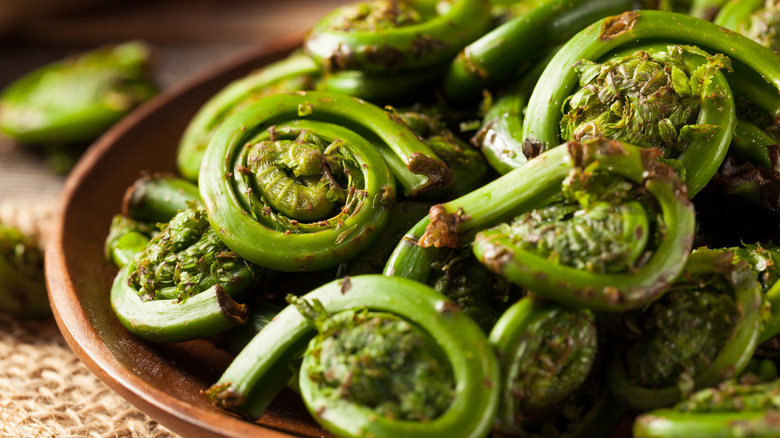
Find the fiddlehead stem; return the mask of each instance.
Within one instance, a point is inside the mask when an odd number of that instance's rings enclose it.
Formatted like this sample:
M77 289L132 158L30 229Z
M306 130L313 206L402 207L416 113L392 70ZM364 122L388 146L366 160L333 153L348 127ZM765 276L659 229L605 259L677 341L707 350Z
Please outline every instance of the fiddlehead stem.
M747 365L757 345L761 329L762 291L753 271L746 262L736 260L733 251L701 249L693 252L686 265L685 272L666 295L638 314L630 315L624 319L627 329L624 333L633 333L637 338L613 358L608 379L610 386L617 398L637 410L645 410L672 405L695 390L716 384L739 374Z
M652 437L665 438L699 436L708 436L730 438L749 436L759 438L777 436L780 431L778 424L780 417L778 398L780 390L780 380L759 384L750 384L729 380L716 387L702 390L671 408L652 411L638 417L634 424L633 432L635 437Z
M144 175L138 179L126 191L123 198L122 215L137 221L153 223L160 222L167 222L180 211L184 210L200 202L200 194L197 186L189 181L167 174L154 173Z
M490 9L486 1L478 0L456 0L450 1L428 0L373 0L353 3L337 8L313 26L305 38L304 47L307 53L326 70L359 70L371 72L392 72L427 69L445 64L464 46L480 36L491 25Z
M520 69L524 63L541 57L556 45L564 42L577 32L600 18L633 8L633 0L574 0L546 0L523 12L484 35L464 48L451 65L445 76L443 90L448 98L461 101L478 97L483 88L508 78Z
M177 214L116 277L111 294L111 304L120 321L130 331L143 338L156 341L173 342L209 336L244 322L246 318L246 309L231 298L241 293L261 278L261 271L236 255L223 244L209 224L202 209L190 209Z
M320 76L319 68L311 59L299 50L284 58L229 84L205 103L189 123L180 141L177 152L177 166L181 175L188 180L197 181L203 155L209 143L221 124L231 116L260 98L276 93L310 90L314 88L316 80Z
M392 325L404 325L435 340L440 352L420 352L411 356L446 361L452 373L454 392L444 411L427 421L401 420L378 414L369 405L334 394L322 394L319 381L312 380L309 375L322 376L313 356L307 354L300 372L301 393L311 414L328 430L340 436L413 437L458 436L481 437L489 431L498 401L498 366L482 331L451 302L425 285L409 280L372 275L345 278L327 284L302 297L298 304L307 312L307 318L294 306L287 307L254 338L207 393L210 399L219 406L238 411L251 418L259 418L268 404L290 376L288 364L316 334L308 320L333 314L338 320L325 319L319 324L337 326L347 324L344 337L354 337L362 345L374 345L375 338L383 337ZM341 338L330 338L332 345L323 345L324 340L314 342L311 348L329 356L347 345ZM385 388L391 383L380 377L374 381L367 375L352 374L355 383ZM372 324L376 314L395 314L388 322L378 321L381 332L364 331L363 323ZM378 350L372 347L364 350L368 362L394 359L375 357L370 353ZM338 366L328 379L341 375L350 380L349 370ZM418 382L411 385L430 385L436 394L442 382ZM390 334L415 343L414 336ZM417 367L419 363L411 361L402 366ZM338 362L350 359L332 356ZM348 380L337 382L338 387L347 384ZM364 322L355 324L355 318Z

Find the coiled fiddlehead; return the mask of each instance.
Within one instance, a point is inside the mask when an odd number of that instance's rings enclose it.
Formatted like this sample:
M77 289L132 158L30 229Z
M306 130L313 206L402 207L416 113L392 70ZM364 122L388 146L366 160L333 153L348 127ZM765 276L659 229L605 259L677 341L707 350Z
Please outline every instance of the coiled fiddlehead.
M385 224L395 198L394 174L411 194L446 185L450 180L449 170L433 153L429 146L395 116L368 103L341 94L318 92L279 94L263 98L222 125L206 152L199 179L201 194L212 224L229 247L248 260L261 266L284 271L319 269L337 265L367 246Z
M513 222L478 232L473 243L474 253L487 267L511 281L540 295L575 306L612 311L641 307L656 299L676 276L690 249L693 237L693 209L677 176L671 169L657 162L652 151L634 152L634 163L619 165L609 164L609 157L632 155L628 146L597 139L597 141L615 148L612 153L589 166L573 170L564 182L563 201L555 202L517 217ZM647 213L646 208L630 197L636 185L651 194L662 210L656 215ZM655 224L658 241L650 245L650 223ZM599 174L599 167L613 174Z
M502 371L501 394L497 428L502 432L525 435L530 424L542 417L548 416L546 411L555 410L563 400L567 398L587 380L593 366L598 348L598 337L593 314L586 310L568 310L552 303L543 303L532 297L526 297L516 303L503 314L491 332L489 338L496 351Z
M185 178L193 181L197 180L201 161L207 147L218 128L227 118L245 108L258 99L275 93L310 90L314 88L320 73L319 67L307 56L298 50L285 58L269 65L229 84L205 103L189 123L180 141L177 152L177 166L180 174Z
M551 61L530 99L523 130L524 137L544 150L559 143L561 115L559 111L578 82L578 72L569 68L584 59L595 62L608 53L626 44L645 41L663 41L673 45L680 44L695 45L713 54L722 53L733 60L735 73L728 77L729 85L713 80L709 85L720 90L717 95L730 97L729 86L770 113L777 114L780 83L780 71L774 53L743 36L730 32L723 32L722 28L712 23L675 13L655 11L633 11L604 19L583 30L566 44ZM690 195L697 193L714 173L720 161L708 157L712 154L721 160L730 141L735 115L717 111L723 103L723 99L716 99L708 112L704 103L699 114L714 116L719 128L710 140L688 145L684 154L692 158L679 157L685 164ZM756 80L759 74L763 79Z
M45 66L21 78L7 87L0 96L0 131L19 142L35 144L55 143L62 144L93 140L136 106L154 96L156 89L149 77L151 49L141 42L130 42L124 44L104 47Z
M490 429L498 400L498 366L482 331L451 302L425 285L404 279L369 275L347 278L329 283L305 295L298 302L307 314L335 315L320 324L324 328L343 327L338 337L314 341L305 356L300 373L301 394L312 416L331 432L344 437L392 437L485 436ZM220 379L206 394L219 406L239 412L251 418L259 418L270 401L290 377L289 364L315 335L315 330L295 306L289 306L264 328L236 358ZM403 345L380 347L373 342L386 335L413 344L414 357L443 361L441 370L451 369L452 381L452 401L438 405L445 409L426 421L418 421L419 412L406 420L391 418L372 409L374 401L352 400L347 394L321 389L322 369L314 355L338 362L326 379L345 378L327 386L348 389L350 379L371 388L387 388L396 384L413 386L411 397L422 392L429 395L449 392L446 381L409 382L410 375L394 376L386 373L384 361L393 361L394 357L383 357L382 348L407 348ZM374 378L349 365L349 358L336 353L341 349L349 349L346 338L354 338L364 349L366 370L372 370L372 364L377 366L378 376ZM420 342L414 332L420 333L423 339L435 339L436 347L426 352L427 341ZM395 326L404 326L407 333L388 333ZM365 329L377 323L377 331ZM413 361L400 366L416 367ZM385 321L383 314L395 315ZM412 400L411 406L417 406L418 401ZM361 396L377 393L373 390ZM396 377L402 381L393 383Z
M430 263L436 256L435 246L459 246L462 237L529 211L560 191L562 182L572 169L584 169L585 174L599 168L613 172L636 184L640 184L655 197L661 208L658 227L664 237L658 239L657 246L641 258L642 263L622 272L594 273L548 261L543 257L515 247L510 238L497 231L485 232L473 246L475 253L487 267L523 287L556 300L583 307L604 310L619 311L643 306L658 297L678 274L692 246L694 226L694 213L685 190L672 170L658 163L654 152L602 139L582 143L570 142L548 151L509 173L463 197L432 208L430 216L417 224L399 244L385 269L385 275L396 275L426 281ZM636 228L632 227L617 235L632 236ZM627 224L642 224L631 219ZM641 245L631 246L638 250Z
M608 377L609 384L617 398L636 410L647 410L672 405L695 390L713 385L737 375L746 367L757 345L761 329L762 292L754 272L745 261L736 260L733 251L700 249L693 252L686 265L685 272L663 297L639 313L627 316L624 320L626 327L623 332L627 338L633 334L637 339L629 342L625 349L614 357Z
M509 78L527 63L539 59L555 46L564 42L577 32L594 21L606 16L619 13L633 7L633 0L596 0L547 0L539 2L481 37L464 48L458 55L445 75L443 86L444 95L451 99L460 101L479 97L482 89Z
M460 49L481 35L490 25L491 17L487 2L479 0L375 0L348 4L332 11L312 27L304 41L304 47L308 55L327 70L357 70L373 72L392 72L427 69L445 64L451 60Z
M262 279L262 271L243 260L225 246L209 223L202 208L184 210L175 216L115 278L111 294L111 304L121 323L131 332L145 339L166 342L175 342L209 336L244 322L246 318L246 307L237 303L232 299Z
M780 390L780 380L757 384L744 383L733 380L729 380L716 387L702 390L671 408L652 411L638 417L634 423L633 434L639 438L649 437L664 438L703 436L724 438L749 437L761 438L778 436L780 432L780 406L778 394Z

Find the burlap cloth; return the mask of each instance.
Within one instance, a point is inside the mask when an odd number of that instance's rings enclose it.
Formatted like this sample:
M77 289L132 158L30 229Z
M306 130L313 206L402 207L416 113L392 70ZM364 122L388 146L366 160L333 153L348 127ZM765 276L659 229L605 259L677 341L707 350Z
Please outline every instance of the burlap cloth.
M149 418L105 385L82 364L68 346L51 317L40 321L20 320L0 313L0 437L60 437L176 437L173 433ZM26 151L15 148L0 139L0 222L43 240L64 178L54 176Z
M82 364L70 349L51 318L40 321L23 321L0 313L0 437L145 437L164 438L176 436L127 402L98 379Z

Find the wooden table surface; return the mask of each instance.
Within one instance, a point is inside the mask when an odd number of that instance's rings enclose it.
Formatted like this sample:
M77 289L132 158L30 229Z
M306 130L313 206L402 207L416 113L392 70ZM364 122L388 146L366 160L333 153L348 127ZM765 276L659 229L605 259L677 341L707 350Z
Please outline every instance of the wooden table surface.
M287 0L283 2L262 0L138 0L131 2L116 0L38 0L31 2L16 0L0 0L0 89L36 68L74 53L89 50L104 44L139 39L151 43L156 50L155 76L160 87L166 88L180 80L252 47L286 35L301 34L324 14L343 1L339 0ZM54 174L42 159L42 151L18 145L0 135L0 202L14 198L27 202L57 197L65 176Z

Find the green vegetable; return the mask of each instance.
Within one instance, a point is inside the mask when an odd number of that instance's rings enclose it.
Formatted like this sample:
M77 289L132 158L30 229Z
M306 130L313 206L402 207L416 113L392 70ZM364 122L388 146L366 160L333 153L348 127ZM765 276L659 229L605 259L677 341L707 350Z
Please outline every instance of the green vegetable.
M341 322L353 328L352 318L362 315L373 321L373 313L397 315L386 322L378 322L383 328L382 335L413 339L403 335L384 332L394 325L411 326L425 338L435 340L439 352L417 350L416 355L439 357L449 364L454 381L452 399L445 411L426 421L400 420L380 415L360 401L321 392L309 376L313 372L316 377L319 369L310 355L305 358L300 373L301 394L312 416L328 430L339 436L412 437L429 437L449 436L482 437L488 434L498 402L498 366L482 331L451 302L425 285L409 280L372 275L345 278L329 283L305 295L298 302L311 318L313 309L319 315L345 315ZM218 382L208 390L207 395L218 406L240 412L244 416L255 419L261 416L270 401L291 375L289 365L315 335L315 331L296 307L290 306L284 310L257 335L228 368ZM354 336L370 344L373 331L352 328L344 336ZM372 380L362 375L356 378L361 385L394 385L384 379ZM332 338L329 355L348 345L340 338ZM417 386L426 384L436 393L441 382L417 382ZM337 368L332 377L343 375L342 368ZM384 362L377 362L380 370L384 369ZM350 359L328 356L337 361ZM403 365L415 367L414 361ZM377 348L395 348L391 345Z
M577 71L569 68L577 62L586 59L594 62L611 51L619 48L626 44L651 40L667 42L671 44L693 44L712 53L724 53L734 61L734 75L729 77L729 81L736 91L768 110L776 111L778 94L780 87L780 67L774 53L743 36L729 32L723 32L719 26L705 21L674 13L655 11L633 11L601 20L585 29L569 41L557 54L550 63L530 99L524 125L523 137L541 146L542 151L560 143L560 110L579 79ZM718 162L709 158L710 153L701 149L724 151L731 138L731 127L734 119L725 112L714 116L722 120L719 140L712 139L714 146L704 142L697 142L703 148L688 146L685 155L692 156L686 167L686 177L691 195L698 192L717 168ZM716 113L722 104L713 102L713 106L708 110L703 105L701 113ZM710 86L726 90L725 85L712 81ZM754 80L760 74L764 80ZM679 157L684 162L688 159Z
M429 217L416 225L399 244L385 269L385 275L393 275L425 281L430 270L429 264L435 257L436 249L423 247L459 246L462 236L531 210L561 190L560 184L573 168L581 169L585 175L599 168L615 173L645 187L656 199L660 206L663 236L641 263L621 272L603 273L582 271L515 247L507 236L498 231L482 232L474 242L474 252L488 268L521 286L568 304L603 310L620 311L643 306L659 296L680 271L692 244L694 221L693 209L678 179L671 169L655 161L654 152L615 142L601 139L582 143L570 142L550 150L517 169L465 196L433 208ZM630 227L619 234L632 237L635 229ZM640 243L635 249L644 252Z
M150 225L146 223L136 221L120 214L113 217L109 232L105 242L104 249L106 260L110 261L116 266L120 268L128 265L137 254L144 250L151 238L154 231Z
M516 303L503 314L490 334L489 340L496 350L502 371L501 400L498 416L498 429L504 433L526 435L532 422L544 422L543 417L549 419L548 411L553 411L586 381L594 364L598 347L597 331L593 313L586 310L569 310L551 303L540 302L535 297L526 297Z
M537 2L533 7L497 27L464 48L451 65L444 79L443 89L446 97L457 101L478 98L482 89L508 78L530 61L540 58L547 52L596 20L609 15L622 12L633 7L633 0L546 0Z
M755 438L768 437L775 437L780 434L778 396L780 380L758 384L743 383L729 380L716 387L702 390L671 408L652 411L638 417L635 422L633 432L636 437L654 437L663 438L701 436L722 438L751 437Z
M246 321L246 308L232 299L262 279L262 271L240 258L223 244L209 224L202 209L187 209L176 215L115 278L111 294L111 305L121 323L131 332L145 339L163 342L176 342L210 336Z
M136 221L155 223L156 222L167 222L179 212L199 203L200 197L198 187L188 181L169 174L152 173L144 175L135 181L132 186L127 189L123 197L122 214Z
M93 140L136 106L152 97L157 91L148 76L151 52L149 47L139 42L130 42L114 46L107 46L45 66L21 78L7 87L0 95L0 131L19 142L35 144L48 143L70 143Z
M487 2L480 0L457 0L445 2L437 0L411 0L405 1L375 0L351 3L335 9L315 24L305 37L304 46L306 53L327 71L350 70L359 70L371 72L393 72L428 69L444 65L452 59L460 49L483 34L490 25L490 12Z
M0 312L8 313L12 315L35 318L47 316L51 313L44 279L43 264L43 251L34 240L15 229L0 224Z
M450 172L425 143L396 116L366 102L335 93L308 92L297 94L279 94L262 99L227 121L217 133L206 153L200 176L200 191L212 224L229 247L248 260L261 266L284 271L319 269L337 265L369 245L385 225L395 197L395 185L388 166L411 194L447 185L450 180ZM299 155L287 155L285 148Z
M741 373L751 359L761 332L762 291L754 272L746 262L735 259L734 251L701 249L693 252L685 267L685 271L663 297L638 313L624 317L624 336L629 344L625 349L614 356L608 376L609 384L617 398L636 410L646 410L672 405L696 390L717 384Z
M775 0L731 0L726 3L716 18L715 23L746 36L780 54L780 6Z

